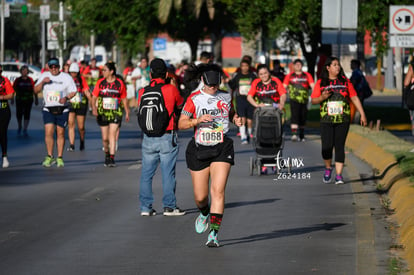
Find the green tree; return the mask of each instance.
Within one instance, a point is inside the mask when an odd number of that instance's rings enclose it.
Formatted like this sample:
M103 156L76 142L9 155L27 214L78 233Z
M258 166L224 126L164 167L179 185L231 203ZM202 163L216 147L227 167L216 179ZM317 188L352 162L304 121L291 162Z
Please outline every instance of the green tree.
M118 44L123 50L131 55L143 50L145 46L145 40L147 36L161 28L156 16L157 14L158 1L154 0L150 0L142 1L138 0L130 1L115 0L111 1L97 0L93 1L85 0L68 0L72 10L72 14L77 26L78 30L88 35L93 30L97 35L101 35L105 34L111 38L110 41Z
M228 5L231 10L236 14L236 24L243 37L254 41L259 34L264 38L274 38L283 36L288 44L298 43L301 48L308 65L309 72L313 74L317 56L317 50L321 40L321 0L281 0L277 1L271 0L220 0Z
M279 16L273 16L268 23L269 24L269 32L274 38L283 33L284 39L292 43L298 43L300 46L307 63L309 72L313 75L318 53L318 48L321 44L321 16L322 4L320 0L286 0L284 1L280 1L280 9Z
M235 31L236 29L234 18L226 4L220 1L206 0L185 1L179 0L160 0L158 8L158 17L170 36L176 39L181 39L187 41L190 45L192 53L192 59L195 60L198 45L198 41L209 35L213 42L214 53L218 61L221 61L221 43L222 39L226 33Z
M387 44L389 36L388 32L389 22L389 5L412 5L412 0L389 0L385 1L381 0L359 0L358 28L360 32L370 31L372 38L375 43L376 47L376 56L380 57L384 56L388 48Z
M27 61L31 63L36 63L39 57L39 53L41 48L40 39L40 32L39 15L33 14L28 14L23 18L23 14L12 13L10 17L5 19L5 47L7 55L5 57L6 59L9 58L19 57L19 54L22 53L22 61ZM32 27L36 26L37 28Z
M386 53L388 49L388 42L389 36L388 32L389 22L389 5L405 5L412 4L412 0L390 0L386 1L378 0L360 0L359 5L358 26L359 32L364 33L367 29L371 34L371 38L375 45L375 54L377 57L377 71L381 73L382 62L382 58ZM381 89L381 74L377 74L377 83L376 85L377 89Z

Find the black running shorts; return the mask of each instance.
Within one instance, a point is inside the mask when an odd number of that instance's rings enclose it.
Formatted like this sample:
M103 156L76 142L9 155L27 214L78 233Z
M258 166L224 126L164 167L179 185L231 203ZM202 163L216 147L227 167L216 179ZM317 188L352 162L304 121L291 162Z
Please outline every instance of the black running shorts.
M88 109L88 105L84 104L82 104L81 103L80 108L74 108L70 107L70 112L74 112L76 115L85 116L86 116Z
M188 169L195 171L199 171L209 167L212 162L225 162L234 165L234 153L233 140L225 135L223 143L219 144L219 151L220 151L219 155L213 158L205 160L199 160L196 155L197 148L195 143L195 139L193 137L188 144L186 151L186 161Z

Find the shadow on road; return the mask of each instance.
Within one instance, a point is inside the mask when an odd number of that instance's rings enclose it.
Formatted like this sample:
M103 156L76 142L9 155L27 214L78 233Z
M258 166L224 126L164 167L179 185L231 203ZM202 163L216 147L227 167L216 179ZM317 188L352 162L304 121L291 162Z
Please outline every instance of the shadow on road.
M262 200L249 201L235 202L225 203L225 209L239 207L250 205L265 204L274 202L279 200L281 199L264 199ZM196 208L192 208L190 209L186 209L186 213L190 214L191 213L198 213L199 211L200 210Z
M305 234L317 231L323 231L321 230L329 231L342 226L347 225L344 223L325 223L321 224L317 224L312 226L295 228L280 230L273 231L269 233L259 234L252 235L240 238L231 239L227 239L221 240L220 244L227 245L233 245L253 242L257 241L261 241L278 238Z

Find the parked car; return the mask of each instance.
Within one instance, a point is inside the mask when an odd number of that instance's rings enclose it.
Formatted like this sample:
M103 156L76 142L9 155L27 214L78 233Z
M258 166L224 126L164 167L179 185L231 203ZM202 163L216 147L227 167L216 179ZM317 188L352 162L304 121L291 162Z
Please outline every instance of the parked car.
M29 76L33 78L35 82L39 77L41 73L41 69L37 67L36 66L21 62L2 62L4 63L0 63L2 66L2 76L7 77L10 81L12 84L16 78L21 76L20 69L23 65L24 65L28 66L29 72Z
M91 56L91 50L89 46L85 46L77 45L72 48L70 55L70 60L78 62L83 60L84 61L88 63L90 62ZM96 45L94 50L97 63L95 64L99 67L101 67L106 64L108 59L106 50L104 46L100 45Z

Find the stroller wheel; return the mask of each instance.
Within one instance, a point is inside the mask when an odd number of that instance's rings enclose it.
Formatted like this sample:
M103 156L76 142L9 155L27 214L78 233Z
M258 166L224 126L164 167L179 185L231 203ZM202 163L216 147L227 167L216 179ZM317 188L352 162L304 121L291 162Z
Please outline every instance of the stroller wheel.
M261 176L262 171L261 170L262 164L259 158L256 162L256 167L257 175L260 176Z
M253 157L250 157L249 164L249 175L252 176L254 171L254 162Z

